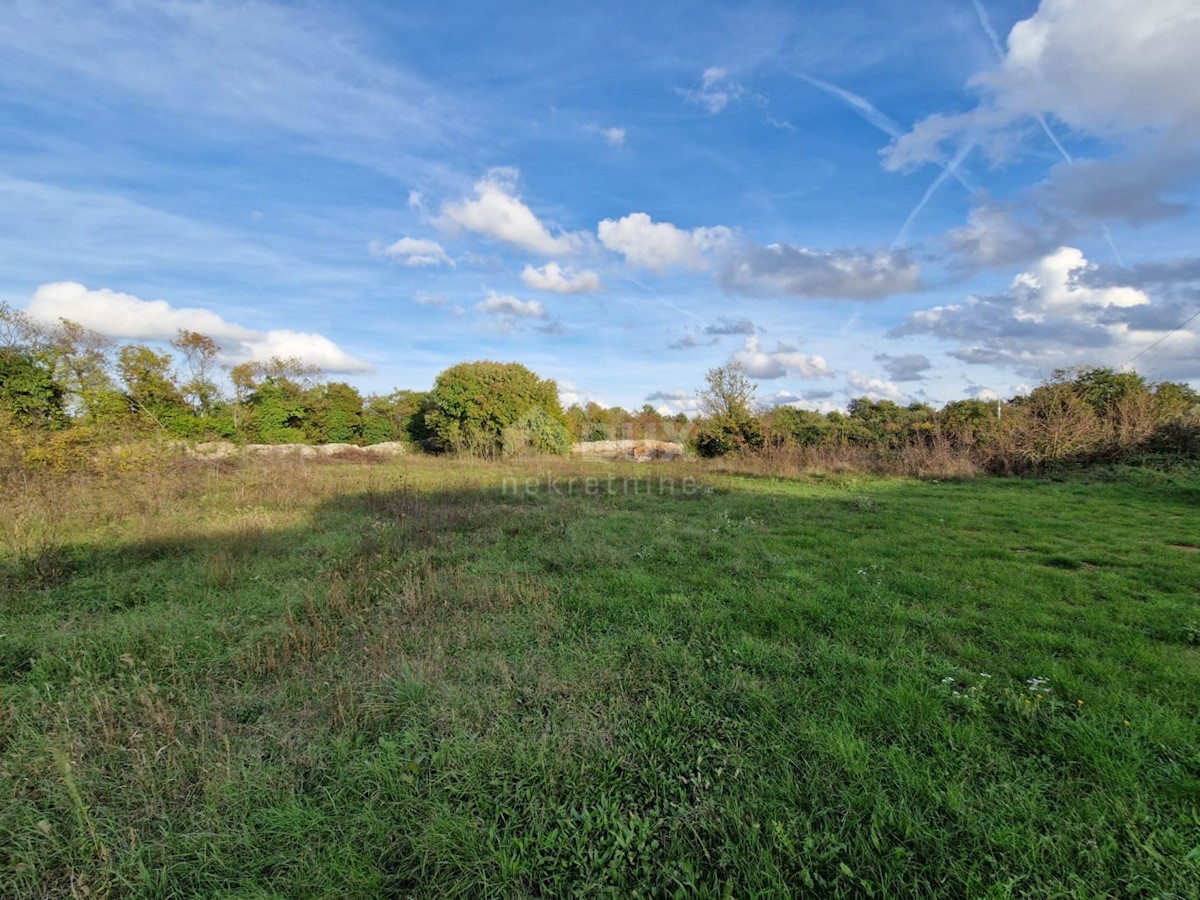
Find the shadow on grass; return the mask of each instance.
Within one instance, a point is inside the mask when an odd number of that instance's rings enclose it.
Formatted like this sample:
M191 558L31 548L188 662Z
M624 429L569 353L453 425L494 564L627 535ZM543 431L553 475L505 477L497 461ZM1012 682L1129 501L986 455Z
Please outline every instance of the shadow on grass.
M13 866L0 876L0 894L68 894L80 877L158 895L321 895L495 894L661 893L965 895L1015 877L1060 893L1135 880L1186 889L1197 867L1179 852L1186 816L1194 669L1179 664L1189 648L1146 637L1151 627L1173 637L1174 602L1194 587L1180 563L1137 555L1186 523L1197 492L1177 483L981 482L778 482L722 476L694 491L664 491L653 475L610 492L601 468L529 470L527 484L390 486L315 501L306 524L61 549L68 564L40 586L7 569L17 591L5 601L9 702L3 747L20 779L0 823ZM1179 595L1133 613L1122 592L1153 576ZM44 744L66 747L79 762L79 786L44 769ZM1139 515L1157 515L1125 559L1118 553L1134 501ZM1080 558L1113 547L1112 571L1039 563ZM1026 678L1049 676L1053 702L1028 711ZM1094 834L1133 828L1134 842L1092 841ZM1029 834L1058 836L1030 855ZM1026 559L1010 547L1038 546Z

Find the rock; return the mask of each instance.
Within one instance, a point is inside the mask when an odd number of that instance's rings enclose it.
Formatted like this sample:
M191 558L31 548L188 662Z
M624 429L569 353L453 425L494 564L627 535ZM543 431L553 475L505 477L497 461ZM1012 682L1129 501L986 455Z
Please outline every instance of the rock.
M572 446L572 455L588 460L602 460L606 461L629 460L640 462L657 461L673 461L685 459L686 453L685 447L681 443L652 440L625 440L596 441L577 443Z
M400 441L385 442L363 447L346 443L334 443L319 445L289 444L248 444L240 447L230 442L218 441L197 443L186 447L186 453L191 456L211 460L221 459L241 453L248 455L269 457L292 456L303 458L326 457L340 454L350 456L358 454L380 456L397 456L407 452L407 445Z
M391 441L366 446L360 449L366 452L387 455L401 455L408 452L408 446L404 442L396 441Z

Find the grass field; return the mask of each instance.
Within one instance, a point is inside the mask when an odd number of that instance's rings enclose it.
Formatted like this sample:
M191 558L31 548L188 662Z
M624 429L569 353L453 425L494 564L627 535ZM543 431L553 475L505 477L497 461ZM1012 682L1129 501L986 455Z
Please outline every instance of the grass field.
M785 480L691 468L535 463L507 466L408 458L383 465L276 463L165 466L157 476L14 486L0 496L0 896L292 897L467 896L776 896L1197 897L1200 876L1200 478L1133 470L1042 480L909 481L847 476Z

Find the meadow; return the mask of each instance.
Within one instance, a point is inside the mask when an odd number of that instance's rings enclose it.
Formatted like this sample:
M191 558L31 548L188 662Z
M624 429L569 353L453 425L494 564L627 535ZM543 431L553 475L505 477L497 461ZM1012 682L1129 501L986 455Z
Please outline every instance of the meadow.
M403 458L389 461L161 460L145 470L94 476L31 476L0 491L0 897L767 896L1196 897L1200 875L1200 479L1195 472L1102 468L1057 477L920 480L833 473L784 478L707 463L653 465Z

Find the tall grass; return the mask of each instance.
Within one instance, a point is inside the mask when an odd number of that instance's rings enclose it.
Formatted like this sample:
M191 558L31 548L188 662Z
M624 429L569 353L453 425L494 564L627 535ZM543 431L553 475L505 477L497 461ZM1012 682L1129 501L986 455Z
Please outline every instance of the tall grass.
M917 480L828 468L818 477L779 479L720 471L743 462L647 466L554 460L500 463L412 457L387 463L167 460L150 472L58 477L0 493L0 519L15 522L0 549L0 896L1119 896L1190 896L1200 879L1197 571L1191 530L1200 487L1192 474L1125 470L1120 478ZM38 578L21 537L41 522L63 563L56 575Z

